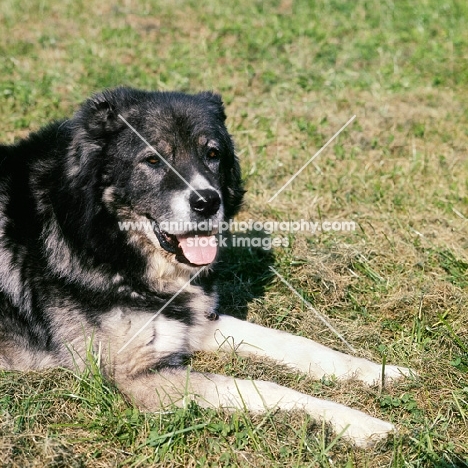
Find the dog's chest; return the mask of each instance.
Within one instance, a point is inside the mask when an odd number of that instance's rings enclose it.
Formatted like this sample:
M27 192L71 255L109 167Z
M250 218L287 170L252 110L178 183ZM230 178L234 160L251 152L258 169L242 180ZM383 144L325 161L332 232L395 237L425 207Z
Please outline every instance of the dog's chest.
M99 333L100 341L104 343L109 352L108 354L114 365L125 366L127 375L135 375L150 369L158 369L164 367L181 365L190 353L189 335L190 325L186 324L181 321L168 317L157 311L153 314L128 308L115 308L102 317Z

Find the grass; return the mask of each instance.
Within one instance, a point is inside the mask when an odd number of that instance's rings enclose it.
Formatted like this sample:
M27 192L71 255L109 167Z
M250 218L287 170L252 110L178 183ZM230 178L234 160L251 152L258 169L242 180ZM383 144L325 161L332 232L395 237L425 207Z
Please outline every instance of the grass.
M117 0L92 1L3 1L0 10L0 141L11 142L53 119L70 115L81 101L96 90L122 84L145 88L193 91L212 88L222 93L227 107L229 128L236 141L248 191L246 204L239 220L355 220L356 231L288 235L289 245L266 252L253 249L225 253L221 271L224 310L266 325L315 338L329 346L346 351L342 342L323 327L320 321L267 268L271 264L315 307L321 311L363 357L414 367L419 376L380 390L353 382L315 381L269 363L239 358L233 355L195 355L192 367L232 375L273 380L312 395L333 399L396 423L400 434L371 452L354 449L302 414L232 415L193 407L160 414L145 414L132 407L94 371L80 377L67 370L0 374L0 459L2 466L133 467L153 466L446 467L468 466L468 331L466 313L468 294L468 233L467 86L468 6L463 0L394 1L297 0L220 2ZM269 205L267 201L353 114L357 119Z

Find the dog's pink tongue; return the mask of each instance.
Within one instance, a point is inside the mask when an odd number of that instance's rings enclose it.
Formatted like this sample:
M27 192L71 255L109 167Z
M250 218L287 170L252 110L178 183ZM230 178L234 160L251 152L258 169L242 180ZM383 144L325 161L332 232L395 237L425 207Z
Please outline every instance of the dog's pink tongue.
M184 255L190 263L197 265L206 265L214 261L217 253L217 248L216 237L214 236L189 236L185 237L181 236L177 236L179 243Z

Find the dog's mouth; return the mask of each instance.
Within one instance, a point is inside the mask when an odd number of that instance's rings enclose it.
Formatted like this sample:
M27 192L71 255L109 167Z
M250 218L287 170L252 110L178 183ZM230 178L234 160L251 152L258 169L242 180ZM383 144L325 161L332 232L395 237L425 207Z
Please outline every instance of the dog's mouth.
M154 228L154 232L162 248L170 253L175 254L176 260L180 262L197 266L207 265L211 263L215 260L217 253L217 240L215 234L183 234L177 235L169 233L160 229L155 222Z

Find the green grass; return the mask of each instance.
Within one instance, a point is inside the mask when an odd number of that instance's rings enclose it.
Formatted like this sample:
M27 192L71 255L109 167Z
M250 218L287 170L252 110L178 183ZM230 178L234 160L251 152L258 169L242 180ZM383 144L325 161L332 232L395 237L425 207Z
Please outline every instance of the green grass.
M336 400L395 423L400 433L385 444L367 452L350 447L302 414L233 415L191 407L158 414L140 413L94 371L80 377L64 369L32 374L0 373L0 461L3 466L106 466L425 467L451 467L468 465L468 328L467 323L468 269L468 110L468 4L463 0L333 1L192 1L5 1L0 5L0 140L10 143L54 119L69 116L91 92L121 84L152 89L195 91L209 88L221 92L227 106L228 126L236 141L248 191L246 204L238 219L279 220L355 220L357 231L289 235L289 247L266 252L252 250L225 252L222 267L222 309L266 325L314 338L325 344L346 351L338 337L324 331L320 322L267 268L271 264L312 304L323 313L363 357L414 367L419 376L380 390L353 382L315 381L269 363L238 358L234 355L194 356L193 367L232 375L273 380L312 395ZM269 205L267 201L353 114L358 118Z

